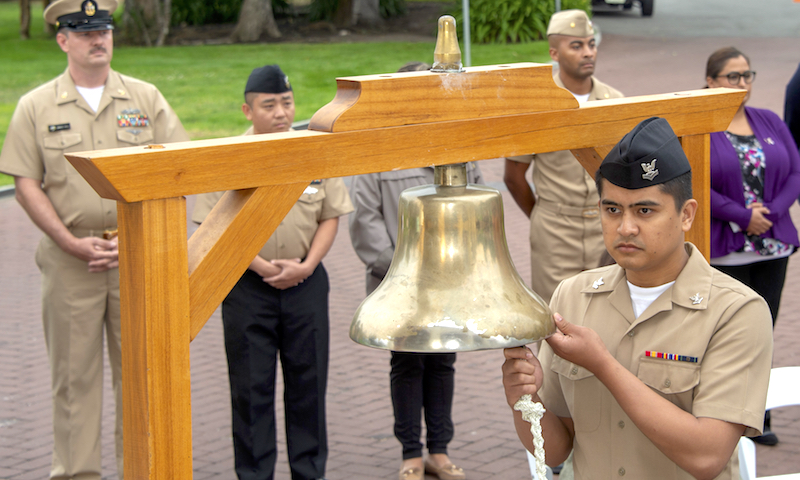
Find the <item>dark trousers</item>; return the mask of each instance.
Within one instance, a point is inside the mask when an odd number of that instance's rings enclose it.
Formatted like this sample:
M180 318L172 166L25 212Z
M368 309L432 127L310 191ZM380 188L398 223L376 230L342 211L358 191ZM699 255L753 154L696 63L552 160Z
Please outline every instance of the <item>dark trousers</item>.
M741 266L714 266L719 270L740 281L751 288L764 298L768 304L771 314L774 327L778 314L782 292L784 286L789 257L785 257L772 260L763 261Z
M273 480L277 454L275 416L275 384L277 357L279 352L283 374L287 451L293 480L324 478L328 450L326 433L325 402L328 368L329 341L328 302L329 284L327 274L321 263L311 276L298 286L285 290L277 290L262 281L262 277L248 269L222 304L222 313L232 401L232 424L236 474L240 480Z
M451 415L454 387L454 365L456 358L456 353L426 354L392 352L391 367L391 394L395 418L394 434L403 446L403 459L422 457L421 430L421 416L424 408L427 433L426 443L430 453L447 453L447 445L453 439L454 429Z

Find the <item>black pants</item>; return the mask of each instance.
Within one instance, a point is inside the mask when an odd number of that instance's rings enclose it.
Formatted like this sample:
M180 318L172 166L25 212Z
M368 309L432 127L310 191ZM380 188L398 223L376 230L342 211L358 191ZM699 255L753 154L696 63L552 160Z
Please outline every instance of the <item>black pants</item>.
M325 408L329 347L328 301L329 285L327 274L321 263L311 276L298 286L285 290L277 290L262 281L259 275L248 269L223 302L222 315L232 400L232 423L236 472L240 480L273 480L277 454L275 416L275 397L276 355L280 354L284 383L284 394L287 447L292 480L304 480L324 477L328 451L327 446Z
M778 259L763 261L741 266L714 266L719 270L740 281L751 288L764 298L768 304L771 314L774 327L778 314L782 292L784 286L789 257L778 258Z
M430 453L447 453L447 446L453 437L454 429L451 415L454 387L454 365L456 358L456 353L426 354L392 352L391 367L391 393L395 418L394 434L403 446L403 459L422 457L421 430L421 413L424 407L427 434L427 447Z

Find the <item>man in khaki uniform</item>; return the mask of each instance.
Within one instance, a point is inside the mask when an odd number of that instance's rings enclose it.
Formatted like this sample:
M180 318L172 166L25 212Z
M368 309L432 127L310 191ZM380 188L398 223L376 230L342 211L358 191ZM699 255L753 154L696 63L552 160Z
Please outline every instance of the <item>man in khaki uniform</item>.
M338 217L350 213L353 209L346 187L340 178L312 181L223 302L222 313L232 401L232 423L236 472L240 480L273 479L277 452L274 399L277 357L279 352L283 371L287 446L292 480L320 479L324 477L327 457L325 402L329 358L328 276L321 262L333 243L338 227ZM245 135L290 131L295 111L293 92L288 78L276 64L254 69L246 84L243 112L252 125ZM191 218L200 224L225 192L199 195Z
M116 446L118 473L122 478L122 422L119 284L115 202L100 198L64 157L64 153L189 140L179 120L159 91L152 85L118 73L110 68L113 46L111 14L118 4L113 0L56 0L43 12L46 21L57 26L56 42L67 55L68 67L62 75L22 96L12 117L0 157L0 171L15 177L16 198L36 225L46 233L37 250L36 261L42 273L43 321L52 374L54 444L51 479L101 479L100 427L101 423L103 335L105 329L114 387L116 408Z
M597 192L592 179L568 150L506 158L504 180L512 197L530 219L531 267L531 288L548 301L559 282L583 270L597 267L604 251L597 207ZM597 51L592 23L583 10L567 10L553 14L547 30L551 58L559 64L558 74L553 77L557 85L570 91L581 102L623 97L620 92L601 82L593 76ZM534 165L532 176L535 193L524 176L530 165Z
M617 264L581 273L561 283L550 301L559 331L543 344L538 359L525 347L506 349L503 379L508 403L513 406L522 395L530 394L547 408L542 424L548 465L559 464L574 446L575 479L622 477L640 479L739 478L736 446L740 436L756 434L761 430L772 357L771 315L765 301L747 286L709 266L700 252L683 238L693 223L698 204L691 196L691 169L677 137L663 118L646 119L625 136L603 161L597 175L604 243ZM513 415L518 435L527 449L532 450L530 427L517 412Z

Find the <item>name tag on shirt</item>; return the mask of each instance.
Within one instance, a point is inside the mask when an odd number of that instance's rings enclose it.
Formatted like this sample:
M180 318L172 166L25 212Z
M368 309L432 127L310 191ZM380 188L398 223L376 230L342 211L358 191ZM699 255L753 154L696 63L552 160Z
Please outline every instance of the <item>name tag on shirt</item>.
M71 127L69 123L64 123L66 124L61 124L49 125L48 128L49 132L55 132L65 130L69 130Z

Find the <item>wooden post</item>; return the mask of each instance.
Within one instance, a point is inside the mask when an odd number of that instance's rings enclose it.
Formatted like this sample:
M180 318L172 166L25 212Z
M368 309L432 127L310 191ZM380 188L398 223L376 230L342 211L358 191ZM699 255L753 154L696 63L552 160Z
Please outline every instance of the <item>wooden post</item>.
M124 478L135 479L171 480L192 478L192 448L191 395L189 355L189 290L187 272L186 212L185 199L181 197L118 205L122 331L124 434Z
M693 196L698 202L698 210L692 228L686 235L686 239L694 244L704 255L707 261L710 259L710 135L705 134L701 135L688 135L681 138L682 146L689 160L692 170L692 182Z

